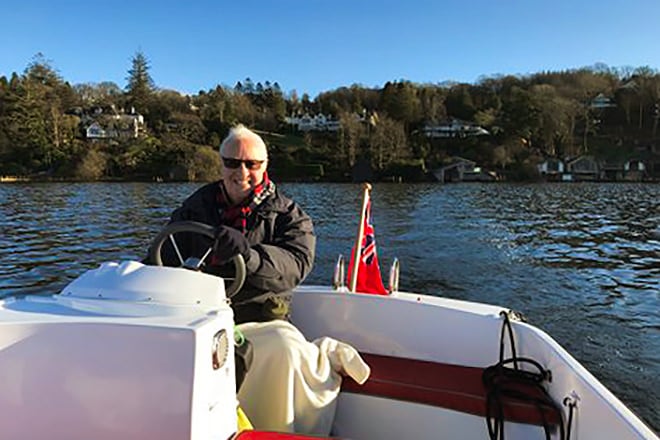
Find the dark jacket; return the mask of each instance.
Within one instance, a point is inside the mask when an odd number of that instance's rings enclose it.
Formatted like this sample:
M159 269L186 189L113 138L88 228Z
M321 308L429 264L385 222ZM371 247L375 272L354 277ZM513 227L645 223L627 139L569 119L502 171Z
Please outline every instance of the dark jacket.
M251 246L250 255L247 261L247 275L245 285L231 300L236 322L261 321L287 317L293 289L302 282L311 270L314 261L316 239L310 217L294 202L282 194L276 189L275 193L262 202L248 217L246 238ZM215 226L221 224L221 216L217 200L218 182L204 185L183 202L182 206L173 212L170 221L192 220Z

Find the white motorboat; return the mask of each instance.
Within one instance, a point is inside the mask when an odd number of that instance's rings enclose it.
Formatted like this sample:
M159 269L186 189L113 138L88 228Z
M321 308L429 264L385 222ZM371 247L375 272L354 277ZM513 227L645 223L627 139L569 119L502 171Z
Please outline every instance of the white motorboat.
M233 439L310 438L303 435L238 430L234 370L234 318L222 279L201 272L178 268L147 266L135 261L108 262L79 276L57 295L4 298L0 303L0 410L3 439ZM657 439L656 434L546 333L520 320L506 308L396 291L396 273L392 274L390 295L353 294L341 285L341 270L334 286L301 286L294 294L291 320L309 340L326 335L354 346L371 368L371 376L363 386L345 379L338 397L331 435L340 438L363 439L485 439L489 438L524 439ZM237 280L227 290L241 287ZM512 356L516 361L497 363Z

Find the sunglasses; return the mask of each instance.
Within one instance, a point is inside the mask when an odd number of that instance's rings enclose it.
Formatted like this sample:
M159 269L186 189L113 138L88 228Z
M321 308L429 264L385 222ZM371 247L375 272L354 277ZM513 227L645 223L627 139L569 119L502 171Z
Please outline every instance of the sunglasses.
M239 168L243 163L247 169L252 170L258 170L265 161L263 160L246 160L231 158L222 157L222 159L224 166L230 169L235 169Z

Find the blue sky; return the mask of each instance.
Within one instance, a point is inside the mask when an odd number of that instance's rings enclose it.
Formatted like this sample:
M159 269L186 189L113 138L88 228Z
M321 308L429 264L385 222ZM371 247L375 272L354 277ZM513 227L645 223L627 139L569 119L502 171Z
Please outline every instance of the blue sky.
M140 49L151 62L151 74L157 86L191 94L223 84L231 86L249 76L254 82L277 81L285 91L307 92L313 98L320 92L355 83L370 87L401 79L424 83L451 81L475 82L483 75L522 74L581 67L601 63L617 67L627 66L660 68L660 0L463 0L449 1L401 0L362 0L194 1L140 1L88 2L64 0L24 0L3 8L0 25L0 76L23 71L36 53L42 53L69 83L112 81L124 88L132 56Z

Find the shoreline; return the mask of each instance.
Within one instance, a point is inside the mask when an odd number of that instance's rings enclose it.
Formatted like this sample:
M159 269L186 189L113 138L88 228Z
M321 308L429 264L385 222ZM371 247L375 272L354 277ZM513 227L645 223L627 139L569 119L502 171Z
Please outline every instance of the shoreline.
M442 182L430 180L422 181L400 181L394 182L391 180L371 180L370 183L393 183L406 184L433 183L439 185L451 185L464 183L469 184L477 184L481 183L494 184L544 184L548 183L571 184L587 183L642 184L656 184L660 183L660 179L649 178L642 180L573 180L569 181L536 179L526 180L508 180L486 181L466 180L462 181ZM0 176L0 184L41 183L156 183L160 184L183 183L208 183L212 181L179 180L145 179L132 179L110 178L95 180L85 180L65 178L52 178L20 176ZM277 182L284 183L351 183L358 184L363 182L358 182L338 180L337 181L312 179L308 180L292 179L294 180L284 179Z

